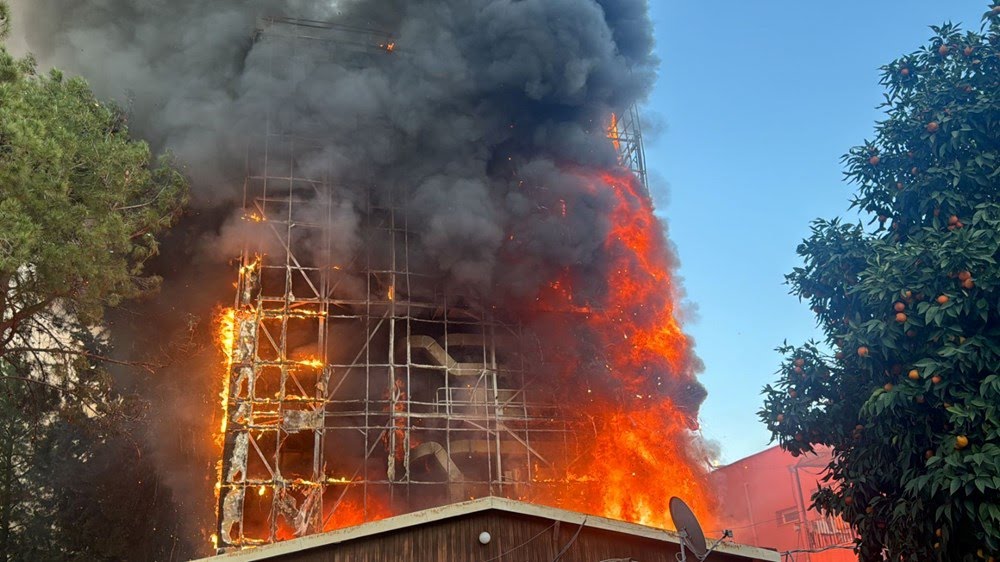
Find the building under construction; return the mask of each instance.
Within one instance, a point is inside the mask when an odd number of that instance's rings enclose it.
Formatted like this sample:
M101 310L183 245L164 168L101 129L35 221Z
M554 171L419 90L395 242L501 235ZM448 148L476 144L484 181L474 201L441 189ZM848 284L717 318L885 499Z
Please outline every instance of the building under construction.
M527 498L531 487L565 485L576 451L574 416L563 410L546 377L544 358L523 328L501 311L449 289L434 273L420 269L419 234L410 229L407 196L334 183L329 168L322 165L324 140L282 122L280 106L261 116L261 134L249 140L243 214L264 240L254 240L241 257L232 324L233 341L224 393L223 450L219 470L217 547L222 552L327 531L392 515L488 496ZM318 22L272 18L261 20L256 39L269 58L268 64L293 80L298 54L316 49L330 50L355 65L378 64L378 57L395 56L393 38L373 30ZM625 166L645 182L642 144L634 108L614 119L609 134ZM350 258L340 261L337 218L346 197L360 213L365 242Z

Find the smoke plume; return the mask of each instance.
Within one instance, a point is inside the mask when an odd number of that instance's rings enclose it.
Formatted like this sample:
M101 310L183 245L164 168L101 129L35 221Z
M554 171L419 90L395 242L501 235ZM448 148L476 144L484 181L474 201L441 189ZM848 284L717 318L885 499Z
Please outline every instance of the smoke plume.
M587 178L617 166L617 155L606 134L608 117L646 99L658 71L646 0L144 0L13 0L15 42L23 41L42 64L85 76L100 96L118 101L129 110L131 129L159 151L172 151L192 179L194 207L183 228L167 239L156 269L165 279L163 295L139 313L161 331L184 332L188 315L203 316L211 303L230 299L232 271L224 266L248 236L247 227L230 211L239 207L246 167L247 139L261 134L265 126L321 139L309 160L296 165L329 168L331 184L343 186L333 224L342 242L324 261L346 260L363 243L362 206L352 186L363 186L384 202L403 193L409 202L409 227L419 235L418 266L485 300L529 301L568 269L574 272L575 301L599 304L608 291L606 271L613 265L606 244L618 204L614 193L592 187ZM295 65L277 64L253 37L260 16L284 16L341 23L393 46L363 65L331 52L328 43L296 54ZM174 373L176 381L155 385L162 401L159 424L199 425L182 382L204 375L191 365ZM694 418L705 391L693 378L699 363L688 349L684 359L670 364L681 372L650 375L650 380L676 379L674 401ZM180 450L161 452L175 490L205 466L179 463ZM572 212L557 220L550 211L571 200ZM676 287L665 286L667 300L680 298Z

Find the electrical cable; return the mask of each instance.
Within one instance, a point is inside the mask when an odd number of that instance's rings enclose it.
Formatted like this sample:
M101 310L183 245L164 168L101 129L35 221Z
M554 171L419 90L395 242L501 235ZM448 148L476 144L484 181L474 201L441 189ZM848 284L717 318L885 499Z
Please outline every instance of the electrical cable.
M789 561L794 561L793 554L804 553L821 553L826 551L844 549L849 549L853 550L855 547L853 543L844 543L842 544L832 545L825 547L814 549L796 549L785 551L778 553L785 559Z
M485 562L492 562L500 559L516 550L520 549L533 541L554 527L559 522L557 521L530 538L526 541L503 552L494 557L484 561Z
M565 554L578 537L580 533L585 526L589 516L585 516L579 527L576 532L567 543L554 558L551 562L558 562L564 553Z

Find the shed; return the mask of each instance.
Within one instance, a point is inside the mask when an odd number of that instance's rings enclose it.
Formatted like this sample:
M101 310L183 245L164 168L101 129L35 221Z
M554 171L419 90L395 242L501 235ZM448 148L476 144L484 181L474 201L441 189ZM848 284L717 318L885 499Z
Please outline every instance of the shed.
M201 562L246 562L263 560L287 562L552 562L674 562L678 560L680 538L677 533L611 519L497 497L487 497L392 517L377 521L255 548L205 558ZM780 561L779 553L773 551L726 542L707 558L712 562ZM484 543L479 539L484 531L490 538ZM688 560L695 562L694 556L688 551Z

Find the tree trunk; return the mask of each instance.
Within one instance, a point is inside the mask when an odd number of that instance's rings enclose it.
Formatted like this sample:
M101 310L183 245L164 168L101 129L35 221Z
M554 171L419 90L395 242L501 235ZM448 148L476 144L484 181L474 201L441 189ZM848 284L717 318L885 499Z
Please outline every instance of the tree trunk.
M5 412L3 425L0 429L0 561L5 562L10 561L14 553L11 537L12 517L14 499L15 473L14 459L15 433L12 424L16 423L12 412Z

